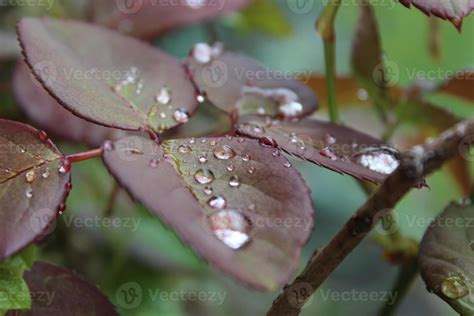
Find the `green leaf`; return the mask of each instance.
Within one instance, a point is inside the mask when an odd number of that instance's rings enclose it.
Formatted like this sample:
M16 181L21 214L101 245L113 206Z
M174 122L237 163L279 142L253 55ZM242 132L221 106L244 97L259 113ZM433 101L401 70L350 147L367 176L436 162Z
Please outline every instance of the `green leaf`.
M453 203L446 208L443 213L436 218L430 226L424 236L420 246L420 253L419 260L422 277L426 283L429 290L433 292L445 301L461 315L474 315L474 303L472 299L474 288L474 206L469 202L464 201L457 203Z
M7 311L11 309L23 309L31 307L31 296L27 285L23 277L24 271L28 269L31 261L25 261L24 257L30 256L23 253L4 261L0 262L0 315L3 311Z

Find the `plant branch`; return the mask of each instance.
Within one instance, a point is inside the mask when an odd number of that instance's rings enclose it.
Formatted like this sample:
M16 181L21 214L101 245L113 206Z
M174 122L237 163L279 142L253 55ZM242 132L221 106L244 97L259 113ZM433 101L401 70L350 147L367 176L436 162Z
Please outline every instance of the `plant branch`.
M316 23L316 28L323 40L325 59L325 67L327 87L329 113L331 122L335 123L339 123L340 120L336 101L336 78L335 71L336 73L335 46L335 34L334 23L341 1L339 0L330 0L323 11Z
M101 157L103 153L103 148L100 148L92 150L85 152L70 155L66 157L69 162L72 163L78 162L91 159L94 158Z
M314 255L303 272L295 280L292 284L285 287L283 293L277 297L267 315L298 315L301 308L307 300L360 242L364 239L381 217L394 207L403 196L420 183L420 180L442 166L445 162L472 144L467 141L467 136L474 134L474 118L460 123L445 132L438 138L424 145L417 145L402 155L400 167L386 179L383 183L357 211L327 245ZM301 284L306 284L304 293L307 293L302 301L295 302L293 293L296 286L301 288Z

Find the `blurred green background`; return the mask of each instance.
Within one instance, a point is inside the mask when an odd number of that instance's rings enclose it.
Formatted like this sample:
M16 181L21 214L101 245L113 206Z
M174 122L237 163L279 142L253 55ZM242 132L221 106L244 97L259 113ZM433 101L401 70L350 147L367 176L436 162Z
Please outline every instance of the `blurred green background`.
M113 182L100 160L79 163L73 170L73 189L68 201L67 211L51 236L41 244L41 256L78 271L100 287L120 309L122 315L264 315L278 293L262 293L247 289L199 259L169 230L121 192L114 208L113 217L139 219L138 228L67 227L67 219L73 217L91 218L104 216ZM322 74L324 70L322 41L314 30L314 23L323 7L323 1L299 1L306 6L297 13L294 9L297 0L278 0L250 8L245 14L237 13L204 24L191 26L174 31L154 41L155 45L180 58L184 58L194 43L208 40L210 28L227 48L245 53L274 69L296 72L302 70ZM413 83L410 72L438 69L455 71L474 65L474 18L466 18L461 35L449 22L440 21L441 60L434 59L429 50L430 19L416 9L408 10L396 1L379 0L374 7L380 28L386 60L396 61L400 69L399 84L405 86ZM391 291L398 268L384 261L381 248L371 238L367 238L334 273L303 310L303 315L375 315L383 304L386 297L369 300L358 297L348 299L334 299L329 293L385 293ZM341 176L316 166L295 160L295 164L303 175L311 189L316 211L316 224L312 238L304 249L300 262L301 270L314 250L324 245L364 201L366 197L355 180L347 176ZM396 208L402 232L419 240L427 227L413 223L414 219L428 220L438 214L450 201L459 199L463 194L452 175L446 168L427 179L431 189L413 190ZM358 15L357 1L344 1L336 21L337 71L339 75L351 75L350 57L351 46ZM417 278L412 290L400 306L397 315L457 315L449 306L427 291L421 278ZM342 116L347 124L380 137L382 127L372 109L356 104L346 104L342 111ZM11 62L3 62L0 69L1 89L1 116L26 121L12 98L8 79L11 75ZM407 143L423 140L425 134L414 124L405 124L398 129L393 139L395 144L403 148ZM14 18L23 15L44 13L33 8L9 9L2 7L4 19L4 29L12 28ZM124 288L139 285L143 294L138 305L124 303L116 294ZM205 300L182 299L179 293L193 293L207 295ZM81 148L64 142L58 145L66 153L77 152ZM450 110L471 116L471 109L461 105ZM68 4L61 4L50 13L61 16ZM156 293L175 294L178 298L156 298ZM326 117L325 108L317 116ZM455 103L449 103L446 107L456 107Z

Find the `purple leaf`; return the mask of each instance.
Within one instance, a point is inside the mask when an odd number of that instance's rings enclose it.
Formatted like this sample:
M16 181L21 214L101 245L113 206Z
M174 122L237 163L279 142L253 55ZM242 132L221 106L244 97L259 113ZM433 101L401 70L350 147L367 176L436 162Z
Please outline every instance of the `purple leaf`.
M70 166L44 132L39 131L25 124L0 119L0 144L2 148L0 155L0 260L12 255L44 235L50 225L56 218L59 212L64 211L64 202L70 189Z
M286 152L337 172L351 175L358 178L380 183L385 179L387 175L395 170L399 164L397 150L387 146L380 140L352 129L327 122L310 119L306 119L298 122L260 121L250 121L240 125L239 132L244 135L259 139L263 142L272 143Z
M247 0L217 1L199 1L191 0L171 2L165 2L149 0L132 1L122 0L115 1L94 1L92 5L93 20L99 23L142 38L151 38L158 35L175 28L197 23L214 18L235 11L245 8L251 1Z
M48 93L34 77L28 67L24 62L20 62L16 67L13 77L13 89L17 102L29 118L36 124L51 134L57 135L64 139L97 147L101 145L106 139L117 139L126 134L120 130L108 128L95 124L91 123L76 116L64 108L52 97Z
M309 190L299 174L277 149L261 145L256 140L241 138L204 138L166 141L161 146L147 139L136 137L128 137L105 146L104 161L110 171L130 194L177 231L178 235L206 260L249 286L262 290L275 290L284 284L296 269L301 248L309 238L313 225L313 208Z
M40 82L62 105L77 115L98 124L128 130L152 129L156 131L161 131L185 123L197 106L194 87L181 64L178 60L147 44L132 38L126 37L116 32L93 25L80 22L49 19L24 18L18 25L19 36L27 62Z
M219 43L211 47L203 42L194 46L186 63L194 81L199 89L215 106L228 113L238 110L240 115L251 113L288 118L302 117L313 113L318 107L318 101L312 90L301 82L291 79L288 73L275 72L265 67L253 60L245 56L229 52L224 52Z
M469 15L474 8L474 0L400 0L400 4L401 3L409 8L412 4L429 16L434 15L440 18L450 20L454 24L456 28L461 29L463 18Z
M77 315L106 316L118 315L114 305L100 292L98 288L87 281L80 276L66 269L44 262L39 261L34 263L31 269L25 273L25 278L32 296L32 308L28 311L19 311L21 315L48 316ZM11 312L7 315L17 315Z

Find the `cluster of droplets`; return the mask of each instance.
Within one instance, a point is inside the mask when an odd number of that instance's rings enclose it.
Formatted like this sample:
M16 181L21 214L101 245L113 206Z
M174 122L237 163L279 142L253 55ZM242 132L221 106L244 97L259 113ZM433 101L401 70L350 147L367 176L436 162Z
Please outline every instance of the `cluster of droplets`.
M122 92L125 87L132 86L135 88L135 92L138 96L142 91L144 86L144 82L143 81L140 77L140 72L138 68L134 66L132 66L125 74L124 78L115 84L112 88L114 92L118 93Z
M386 147L375 147L371 148L368 148L357 154L353 158L355 162L373 171L378 172L384 174L390 174L398 168L400 164L397 154L396 150Z
M441 290L443 294L447 297L451 299L460 299L465 297L470 294L470 290L466 283L471 281L465 280L460 276L450 276L443 280L441 286Z
M241 95L244 100L246 96L251 95L270 100L278 104L278 113L287 118L292 118L300 116L303 112L304 109L302 104L300 103L299 98L297 94L291 90L286 88L276 88L272 89L268 88L262 88L254 86L243 86L241 89ZM262 106L257 109L257 114L265 114L265 108Z

